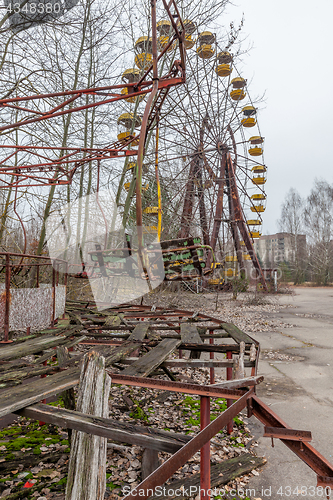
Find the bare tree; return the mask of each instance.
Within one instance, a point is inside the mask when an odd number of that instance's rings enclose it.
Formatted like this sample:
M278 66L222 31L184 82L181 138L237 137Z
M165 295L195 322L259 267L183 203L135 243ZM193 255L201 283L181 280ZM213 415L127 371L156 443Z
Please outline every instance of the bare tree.
M292 239L291 257L287 263L293 276L294 284L298 284L304 281L304 275L306 266L307 256L304 239L301 235L304 233L304 201L298 192L292 187L287 194L281 208L281 216L278 222L280 231L289 233Z
M315 184L310 194L307 199L304 215L304 221L308 237L310 241L310 253L309 260L312 275L317 284L322 284L326 285L332 281L333 273L333 187L327 181L315 179Z

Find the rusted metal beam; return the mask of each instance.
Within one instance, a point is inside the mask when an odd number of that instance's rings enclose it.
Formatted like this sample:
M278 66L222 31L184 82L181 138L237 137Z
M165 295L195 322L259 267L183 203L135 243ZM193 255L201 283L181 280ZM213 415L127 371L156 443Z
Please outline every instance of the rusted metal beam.
M162 380L142 377L138 377L115 374L109 371L109 373L112 379L112 383L117 384L122 384L131 386L142 387L153 389L157 389L175 392L211 397L216 397L231 398L237 400L241 398L244 394L244 391L233 389L228 389L227 386L228 382L225 382L225 387L218 387L206 385L192 384Z
M309 442L313 439L310 431L296 430L277 427L271 427L265 426L264 433L263 437L269 437L288 440Z
M313 470L317 475L321 477L322 482L322 486L328 486L332 485L333 471L333 466L314 448L306 442L293 441L289 439L281 439L282 442ZM253 415L266 426L285 429L291 429L290 427L256 396L253 395L248 401L249 415ZM324 478L328 478L326 484Z
M155 488L162 485L166 481L198 451L224 427L230 419L234 418L247 404L247 399L254 393L252 389L245 393L242 397L207 426L196 436L189 442L180 449L180 450L167 460L154 472L136 487L134 491L123 497L123 500L129 500L146 499L153 495ZM139 496L136 495L139 491Z

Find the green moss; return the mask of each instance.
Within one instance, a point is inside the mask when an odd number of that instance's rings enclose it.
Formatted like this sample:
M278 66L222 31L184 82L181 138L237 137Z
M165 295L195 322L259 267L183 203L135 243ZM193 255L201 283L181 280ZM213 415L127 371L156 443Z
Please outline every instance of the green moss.
M12 453L10 453L6 455L5 458L6 461L15 460L16 458L16 456Z

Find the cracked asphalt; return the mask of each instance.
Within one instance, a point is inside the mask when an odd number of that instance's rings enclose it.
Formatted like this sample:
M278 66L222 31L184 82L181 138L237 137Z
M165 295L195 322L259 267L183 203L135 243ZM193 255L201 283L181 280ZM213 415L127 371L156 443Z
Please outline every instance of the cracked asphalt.
M295 326L286 328L281 327L277 331L250 333L261 343L261 356L258 373L264 375L265 381L257 387L257 395L280 417L294 429L312 431L312 445L333 465L333 288L317 288L295 287L293 296L288 295L279 297L280 304L290 304L295 307L283 309L275 313L265 313L268 318L276 318ZM274 440L275 447L271 448L271 439L262 437L264 428L253 416L248 422L258 440L257 454L267 459L267 463L258 477L252 477L248 487L255 488L257 493L250 498L272 499L297 498L326 498L322 491L316 489L317 479L316 474L285 446L278 440Z

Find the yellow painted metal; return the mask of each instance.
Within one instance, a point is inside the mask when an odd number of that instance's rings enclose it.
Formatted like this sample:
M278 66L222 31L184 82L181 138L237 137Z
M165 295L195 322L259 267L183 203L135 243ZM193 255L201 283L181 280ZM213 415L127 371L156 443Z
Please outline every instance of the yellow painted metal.
M262 193L258 193L260 194L253 194L251 197L252 200L266 200L266 195Z
M159 176L158 163L158 158L159 136L159 117L157 117L156 131L155 154L155 175L157 187L158 206L157 209L158 219L158 223L157 240L159 241L161 240L162 226L162 201L161 188Z
M253 184L258 185L262 185L266 183L266 178L263 176L256 176L258 177L253 177L252 180Z
M129 131L122 132L117 135L118 141L125 142L131 135L130 131L128 130Z
M259 231L250 231L250 233L249 233L252 238L260 238L261 234Z
M138 96L129 97L125 99L126 101L132 103L136 102L136 100L138 97L140 102L145 96L145 94L143 94ZM121 94L126 95L128 94L128 89L126 86L125 88L121 90Z
M254 226L262 225L262 221L261 220L249 219L251 220L247 220L247 224L250 225L256 225Z
M244 116L252 116L256 114L256 108L252 106L245 106L242 110Z
M151 234L158 234L158 227L156 226L144 226L144 228L143 226L144 232ZM165 228L161 229L164 230L164 229Z
M146 53L144 52L152 53L152 38L150 38L147 36L142 36L136 41L135 46L135 50L139 52Z
M248 254L243 254L242 256L244 260L251 260L251 256Z
M127 165L126 170L131 170L135 168L136 164L135 162L129 162Z
M225 259L226 262L237 262L237 256L226 256Z
M217 54L217 59L220 65L221 64L228 64L232 62L232 55L227 51L223 51Z
M208 284L211 285L219 285L221 280L218 278L211 278L208 280Z
M265 211L265 207L262 205L254 205L256 206L251 206L250 208L252 212L259 213L263 213Z
M209 31L205 31L198 34L198 41L199 45L203 45L207 44L210 45L214 43L215 41L215 35Z
M126 129L130 129L133 125L133 121L134 123L134 128L139 128L141 125L141 120L140 116L136 115L135 117L134 113L124 113L119 116L119 117L117 121L118 125L122 125L126 127Z
M200 45L197 49L197 54L200 58L204 59L208 59L210 58L214 55L215 49L209 44L202 44L204 45Z
M140 76L140 71L136 68L130 68L126 70L125 70L123 74L122 75L122 79L124 83L133 83L139 80Z
M230 269L228 269L225 271L225 275L228 277L231 277L236 275L236 271L232 269L228 268Z
M242 89L235 89L230 92L230 96L233 100L237 101L239 100L243 100L245 98L246 94Z
M191 34L185 34L185 38L184 43L185 49L188 50L192 48L195 44L195 40L196 39L192 38Z
M144 53L138 54L135 56L135 63L139 69L146 70L150 69L149 68L152 64L153 58L152 54L147 52L148 53Z
M253 136L249 138L249 142L254 145L257 144L262 144L264 142L264 138L260 136Z
M158 50L161 51L165 48L168 43L170 39L168 36L162 35L164 36L160 36L157 41L158 45ZM175 47L176 45L175 41L169 48L167 51L167 52L171 52Z
M249 148L249 150L248 151L251 156L258 156L262 155L263 151L263 148L259 147L252 147L254 148Z
M162 35L168 35L170 32L171 26L171 22L168 20L162 20L158 22L157 23L156 27L158 32Z
M192 34L195 32L196 28L196 26L194 22L188 19L185 19L183 22L185 29L186 34ZM180 27L180 23L177 23L178 28Z
M251 169L253 173L261 173L266 172L267 169L266 168L264 165L256 165Z
M143 213L147 214L156 215L158 214L158 207L153 207L153 206L151 207L146 207L143 211Z
M229 64L219 64L216 68L215 70L218 76L222 77L226 77L230 75L232 71L232 69Z
M244 127L248 128L252 127L256 125L256 119L252 117L247 117L243 119L242 118L241 122Z
M246 80L244 78L240 77L237 77L233 79L232 78L231 83L234 89L240 89L246 86Z
M130 182L126 182L125 184L124 182L124 188L128 193L130 186L131 183Z
M149 187L149 183L148 181L146 185L141 187L142 192L143 191L147 191Z

